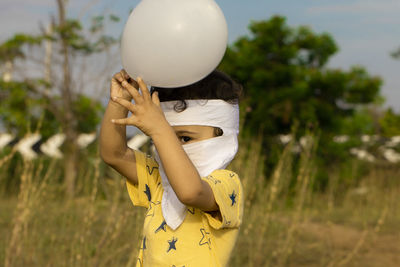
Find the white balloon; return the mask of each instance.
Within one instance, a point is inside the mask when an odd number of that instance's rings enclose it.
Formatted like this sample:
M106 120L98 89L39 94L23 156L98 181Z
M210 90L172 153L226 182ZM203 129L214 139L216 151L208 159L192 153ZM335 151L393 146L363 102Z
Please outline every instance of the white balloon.
M121 51L122 65L130 76L134 78L141 77L149 85L161 87L178 87L188 85L201 80L215 69L222 59L226 50L228 38L227 24L223 13L214 0L142 0L133 11L129 17L124 29L121 42Z

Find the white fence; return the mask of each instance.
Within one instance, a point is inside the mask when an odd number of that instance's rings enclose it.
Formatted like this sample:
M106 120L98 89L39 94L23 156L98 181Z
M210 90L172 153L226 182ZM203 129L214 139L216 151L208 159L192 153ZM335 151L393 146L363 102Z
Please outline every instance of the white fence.
M10 146L21 154L24 158L29 159L33 159L37 158L41 154L51 157L56 158L62 158L63 154L60 148L65 140L65 134L61 133L52 136L46 140L43 140L41 135L37 133L28 135L20 139L13 136L13 135L6 133L0 133L0 150L3 150L6 146ZM143 134L138 134L128 139L127 146L133 149L140 149L150 138ZM95 141L97 137L97 133L83 133L78 136L77 143L81 149L85 149L89 145Z
M60 148L65 140L65 134L61 133L52 136L45 141L39 133L28 135L22 138L18 138L8 133L0 133L0 151L4 149L6 146L10 146L17 150L25 159L34 159L43 154L44 155L55 158L62 158L63 154ZM364 135L359 137L363 145L362 147L354 147L350 149L349 153L362 160L373 162L381 159L391 163L400 163L400 154L396 150L400 150L400 136L396 136L389 138L385 138L374 135L372 136ZM133 149L140 149L143 145L149 141L149 137L143 134L139 134L128 138L127 145ZM95 141L97 137L97 133L83 133L78 136L77 142L80 148L84 149L89 145ZM305 136L293 145L293 152L298 153L313 140ZM292 140L292 136L290 135L281 135L277 136L277 140L284 146ZM337 143L343 144L350 141L350 137L345 135L333 137L333 141ZM373 154L367 150L368 146L378 145L378 153Z

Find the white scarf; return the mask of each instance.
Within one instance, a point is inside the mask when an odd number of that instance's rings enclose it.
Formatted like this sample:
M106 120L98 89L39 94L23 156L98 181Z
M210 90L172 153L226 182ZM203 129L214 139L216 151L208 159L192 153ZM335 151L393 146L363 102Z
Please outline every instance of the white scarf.
M213 171L219 169L224 169L231 162L238 150L238 141L237 136L239 132L239 108L237 104L230 104L222 100L185 100L187 107L183 112L177 112L173 109L177 101L161 102L161 107L170 126L197 125L219 127L223 132L222 136L211 138L182 146L188 156L198 171L200 176L204 177L208 175ZM159 164L159 170L162 180L164 191L161 204L163 216L168 226L174 230L178 228L185 218L187 211L186 206L180 202L170 184L166 175L157 151L155 153L156 160Z

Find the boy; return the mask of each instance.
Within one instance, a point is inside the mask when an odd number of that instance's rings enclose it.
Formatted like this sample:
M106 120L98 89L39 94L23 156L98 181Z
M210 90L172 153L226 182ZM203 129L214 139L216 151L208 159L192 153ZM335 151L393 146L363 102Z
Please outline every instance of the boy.
M237 152L238 147L237 136L239 129L239 115L238 100L241 88L224 73L215 71L202 80L192 85L179 88L152 88L151 94L142 79L132 80L123 69L113 77L110 91L111 97L102 122L100 137L100 154L104 161L126 177L128 193L134 205L147 208L137 266L183 266L187 267L226 266L235 243L242 218L243 208L243 196L241 182L235 173L225 169ZM151 138L156 148L155 159L126 147L126 125L134 125ZM132 116L127 118L128 111L132 111Z

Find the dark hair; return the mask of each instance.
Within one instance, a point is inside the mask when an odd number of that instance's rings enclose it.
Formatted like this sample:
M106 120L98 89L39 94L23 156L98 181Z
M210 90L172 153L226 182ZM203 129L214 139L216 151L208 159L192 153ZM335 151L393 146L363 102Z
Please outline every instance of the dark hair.
M183 87L171 88L151 87L151 93L158 92L160 101L162 102L169 101L180 101L174 106L175 111L180 112L184 111L187 106L185 100L191 100L200 99L205 100L218 99L223 100L229 103L234 104L238 103L241 97L242 91L242 86L234 81L233 79L223 72L215 69L213 72L201 80L193 84Z

